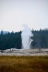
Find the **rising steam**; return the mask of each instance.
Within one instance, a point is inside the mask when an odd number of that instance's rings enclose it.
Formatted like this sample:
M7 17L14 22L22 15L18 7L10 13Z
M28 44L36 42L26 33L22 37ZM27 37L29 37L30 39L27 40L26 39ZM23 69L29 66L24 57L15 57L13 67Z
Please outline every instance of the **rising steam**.
M33 36L33 35L30 29L27 25L24 25L24 28L21 35L22 41L22 48L25 49L30 49L30 44L32 40L31 41L31 36Z

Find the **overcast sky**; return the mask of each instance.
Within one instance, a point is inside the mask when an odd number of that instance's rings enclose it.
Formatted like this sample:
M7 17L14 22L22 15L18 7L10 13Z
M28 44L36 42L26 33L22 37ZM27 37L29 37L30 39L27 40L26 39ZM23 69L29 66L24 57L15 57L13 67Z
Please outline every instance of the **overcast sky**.
M22 30L22 25L25 24L27 24L32 30L32 28L36 30L47 28L48 28L48 0L0 0L0 30L11 31L18 31Z

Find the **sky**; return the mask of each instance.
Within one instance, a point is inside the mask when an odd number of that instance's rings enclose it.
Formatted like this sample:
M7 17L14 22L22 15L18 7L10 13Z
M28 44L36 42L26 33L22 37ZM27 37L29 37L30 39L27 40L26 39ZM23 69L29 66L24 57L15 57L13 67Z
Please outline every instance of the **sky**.
M27 24L32 31L32 29L37 30L47 28L48 28L48 0L0 0L0 30L9 31L14 31L14 32L18 31L23 30L23 24Z

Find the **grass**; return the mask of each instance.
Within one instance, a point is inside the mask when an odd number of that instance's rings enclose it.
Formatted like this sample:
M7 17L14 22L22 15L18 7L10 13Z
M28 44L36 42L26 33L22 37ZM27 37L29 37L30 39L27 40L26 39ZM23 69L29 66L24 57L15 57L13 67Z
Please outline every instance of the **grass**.
M0 72L48 72L48 56L0 56Z

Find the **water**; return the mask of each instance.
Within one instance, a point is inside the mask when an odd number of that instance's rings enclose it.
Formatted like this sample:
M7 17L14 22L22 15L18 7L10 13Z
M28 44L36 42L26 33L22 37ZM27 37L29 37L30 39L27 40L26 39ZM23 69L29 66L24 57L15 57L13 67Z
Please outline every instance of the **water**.
M33 35L30 29L27 25L25 25L21 35L22 41L22 48L25 49L30 49L31 46L30 45L32 41L31 36L33 36Z

